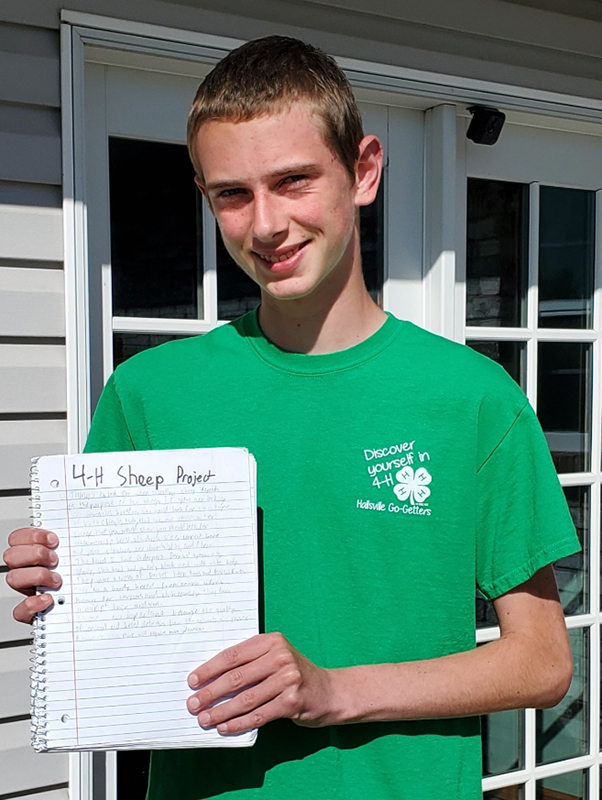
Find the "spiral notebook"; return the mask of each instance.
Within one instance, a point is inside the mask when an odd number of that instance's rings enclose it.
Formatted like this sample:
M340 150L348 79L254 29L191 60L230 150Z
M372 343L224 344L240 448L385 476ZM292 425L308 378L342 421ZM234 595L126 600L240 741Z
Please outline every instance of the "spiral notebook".
M54 593L54 604L35 620L32 677L32 744L37 751L59 751L246 746L254 743L257 732L222 737L215 729L203 730L186 708L187 676L191 670L225 648L258 633L258 573L255 459L243 448L213 448L40 457L32 463L32 525L55 531L61 540L57 550L63 584L58 591L42 587L38 591Z

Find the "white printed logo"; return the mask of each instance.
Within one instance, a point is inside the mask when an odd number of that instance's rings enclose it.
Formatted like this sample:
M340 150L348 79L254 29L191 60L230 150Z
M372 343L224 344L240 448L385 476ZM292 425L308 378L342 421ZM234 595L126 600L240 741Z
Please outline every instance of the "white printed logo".
M409 440L399 441L384 447L372 447L363 449L366 470L372 485L380 492L377 496L372 489L370 498L356 498L356 508L368 511L427 517L433 515L427 499L432 495L429 486L432 482L432 475L421 463L431 463L431 456L429 452L415 447L416 439ZM398 500L389 502L391 489Z
M397 472L395 476L398 483L394 488L395 494L400 501L404 501L409 498L411 505L420 504L424 503L430 495L431 491L428 487L432 480L432 477L427 470L423 467L418 468L415 473L412 467L407 466Z

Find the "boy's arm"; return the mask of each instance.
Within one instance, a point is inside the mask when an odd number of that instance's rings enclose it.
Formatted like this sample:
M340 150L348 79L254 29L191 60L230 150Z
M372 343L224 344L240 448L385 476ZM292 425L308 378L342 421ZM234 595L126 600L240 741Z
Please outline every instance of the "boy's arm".
M561 700L570 685L572 665L569 643L552 567L548 566L536 573L531 579L494 601L500 624L501 638L476 649L430 660L392 664L369 665L330 670L320 668L306 659L281 634L263 634L222 652L193 672L189 681L192 688L202 686L188 701L189 710L199 716L199 723L204 727L217 726L221 733L235 733L262 725L274 719L286 717L300 725L313 727L356 722L470 716L526 706L551 707ZM213 708L207 707L231 692L239 692L234 698Z

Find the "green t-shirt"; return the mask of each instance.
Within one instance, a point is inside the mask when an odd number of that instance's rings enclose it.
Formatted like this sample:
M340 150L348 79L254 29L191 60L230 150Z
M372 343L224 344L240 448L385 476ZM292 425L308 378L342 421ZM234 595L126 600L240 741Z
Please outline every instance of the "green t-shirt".
M261 506L265 631L280 631L306 656L322 667L427 659L475 647L474 585L492 599L529 578L538 568L578 550L578 543L543 435L525 396L499 366L468 349L391 317L371 338L343 352L313 356L284 352L265 339L254 312L203 337L177 341L142 353L118 368L108 383L98 407L87 444L87 450L146 449L216 446L246 446L258 462L258 501ZM448 720L371 723L308 730L283 719L261 729L255 746L245 749L160 751L153 754L148 800L194 800L216 796L249 800L312 800L324 796L334 800L475 800L480 797L480 743L478 718Z

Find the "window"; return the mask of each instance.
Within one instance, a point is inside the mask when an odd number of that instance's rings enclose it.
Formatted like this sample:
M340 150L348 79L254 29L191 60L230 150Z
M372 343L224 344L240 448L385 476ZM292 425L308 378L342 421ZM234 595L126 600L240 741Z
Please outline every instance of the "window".
M594 570L599 549L600 463L600 368L598 364L601 330L600 261L595 258L602 242L600 219L602 174L575 173L574 164L580 161L581 138L559 133L539 134L539 154L533 159L539 132L507 125L498 146L491 148L466 143L466 225L465 336L468 345L501 364L527 394L541 422L584 552L564 559L555 564L560 595L567 621L574 663L574 676L567 696L552 710L496 713L483 720L484 785L486 798L593 798L592 770L597 769L599 738L595 721L599 713L599 576ZM477 597L478 642L486 642L497 636L497 622L492 605ZM571 152L573 169L556 162L562 150Z

